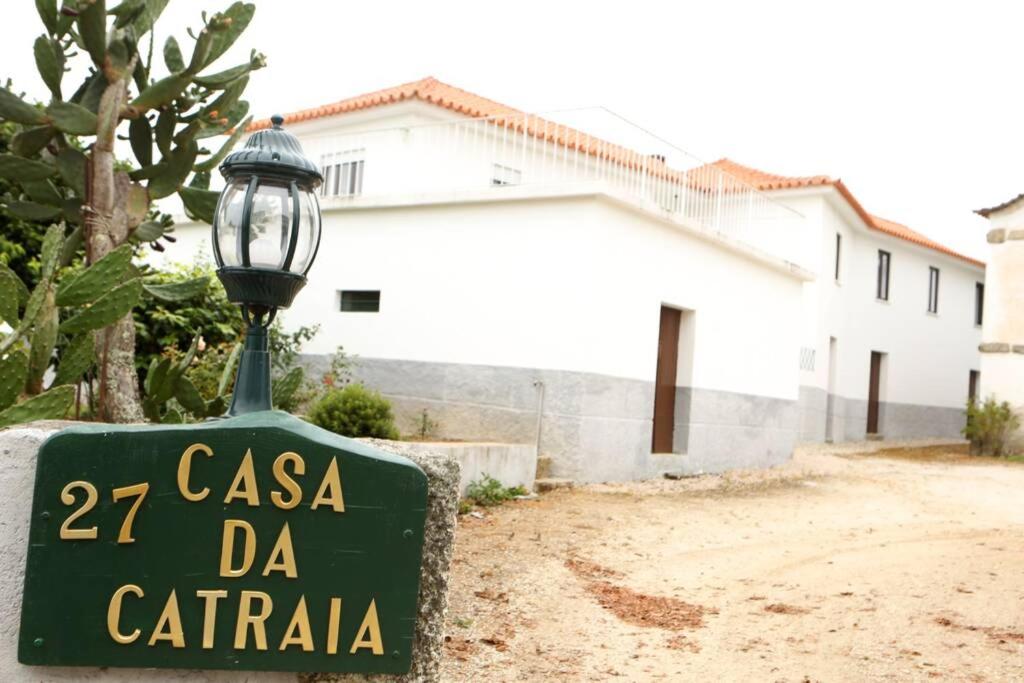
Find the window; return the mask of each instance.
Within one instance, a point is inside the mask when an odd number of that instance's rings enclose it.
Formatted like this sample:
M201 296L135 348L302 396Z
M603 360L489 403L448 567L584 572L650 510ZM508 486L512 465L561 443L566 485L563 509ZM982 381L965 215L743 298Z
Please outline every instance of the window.
M975 302L974 319L975 325L979 326L983 325L984 290L984 283L976 283L975 292Z
M841 234L837 232L835 236L836 237L835 244L834 278L837 283L840 279L840 266L841 250L842 238Z
M876 293L877 300L888 301L889 297L890 270L891 254L883 250L878 250L878 257L877 282Z
M497 164L493 164L492 185L496 186L517 185L521 184L522 180L522 174L521 170Z
M815 365L816 350L813 348L805 347L801 347L800 352L800 369L806 371L814 371Z
M362 191L365 162L363 158L365 149L357 149L323 156L321 162L324 181L321 187L321 195L327 197L348 197L360 195Z
M979 371L974 370L970 370L969 373L968 399L973 402L977 400L978 396L978 386L980 375Z
M929 267L929 282L928 313L938 313L939 282L939 269L934 267Z
M343 312L379 312L380 308L380 290L345 290L340 292L340 310Z

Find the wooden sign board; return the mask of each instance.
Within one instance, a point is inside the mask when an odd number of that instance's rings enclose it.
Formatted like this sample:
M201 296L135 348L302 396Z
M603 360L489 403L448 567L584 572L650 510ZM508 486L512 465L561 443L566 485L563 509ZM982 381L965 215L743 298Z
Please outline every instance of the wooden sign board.
M19 642L19 662L36 665L387 673L407 673L411 664L427 495L425 474L411 461L329 433L284 413L267 412L191 425L145 426L91 425L65 429L44 443L38 457Z

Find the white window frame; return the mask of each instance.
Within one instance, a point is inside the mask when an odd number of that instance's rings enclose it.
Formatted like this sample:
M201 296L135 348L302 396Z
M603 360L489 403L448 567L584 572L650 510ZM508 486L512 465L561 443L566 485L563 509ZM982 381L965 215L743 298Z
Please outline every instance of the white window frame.
M365 173L365 148L347 150L340 152L325 154L321 156L321 170L325 179L321 188L321 197L354 197L362 195Z
M498 163L493 163L491 185L496 187L505 186L512 186L522 184L522 171L516 168Z

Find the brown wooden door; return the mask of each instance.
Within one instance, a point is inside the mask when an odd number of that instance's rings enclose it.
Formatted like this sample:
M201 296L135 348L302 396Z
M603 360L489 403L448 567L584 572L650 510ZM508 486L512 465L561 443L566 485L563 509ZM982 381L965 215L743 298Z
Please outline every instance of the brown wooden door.
M659 453L672 453L673 445L676 386L679 337L681 314L679 310L662 306L661 308L654 406L652 452Z
M871 353L867 424L867 434L878 434L879 412L879 400L882 353L872 351Z

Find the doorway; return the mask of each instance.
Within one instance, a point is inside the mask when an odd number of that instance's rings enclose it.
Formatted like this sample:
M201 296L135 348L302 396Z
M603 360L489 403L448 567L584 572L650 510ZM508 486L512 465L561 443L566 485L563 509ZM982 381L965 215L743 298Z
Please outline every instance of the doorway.
M867 435L875 435L879 434L879 411L881 387L885 354L881 352L872 351L870 361L867 421Z
M652 453L672 453L673 443L675 428L675 405L678 364L681 311L673 308L662 306L660 312L659 335L655 388L652 442Z

